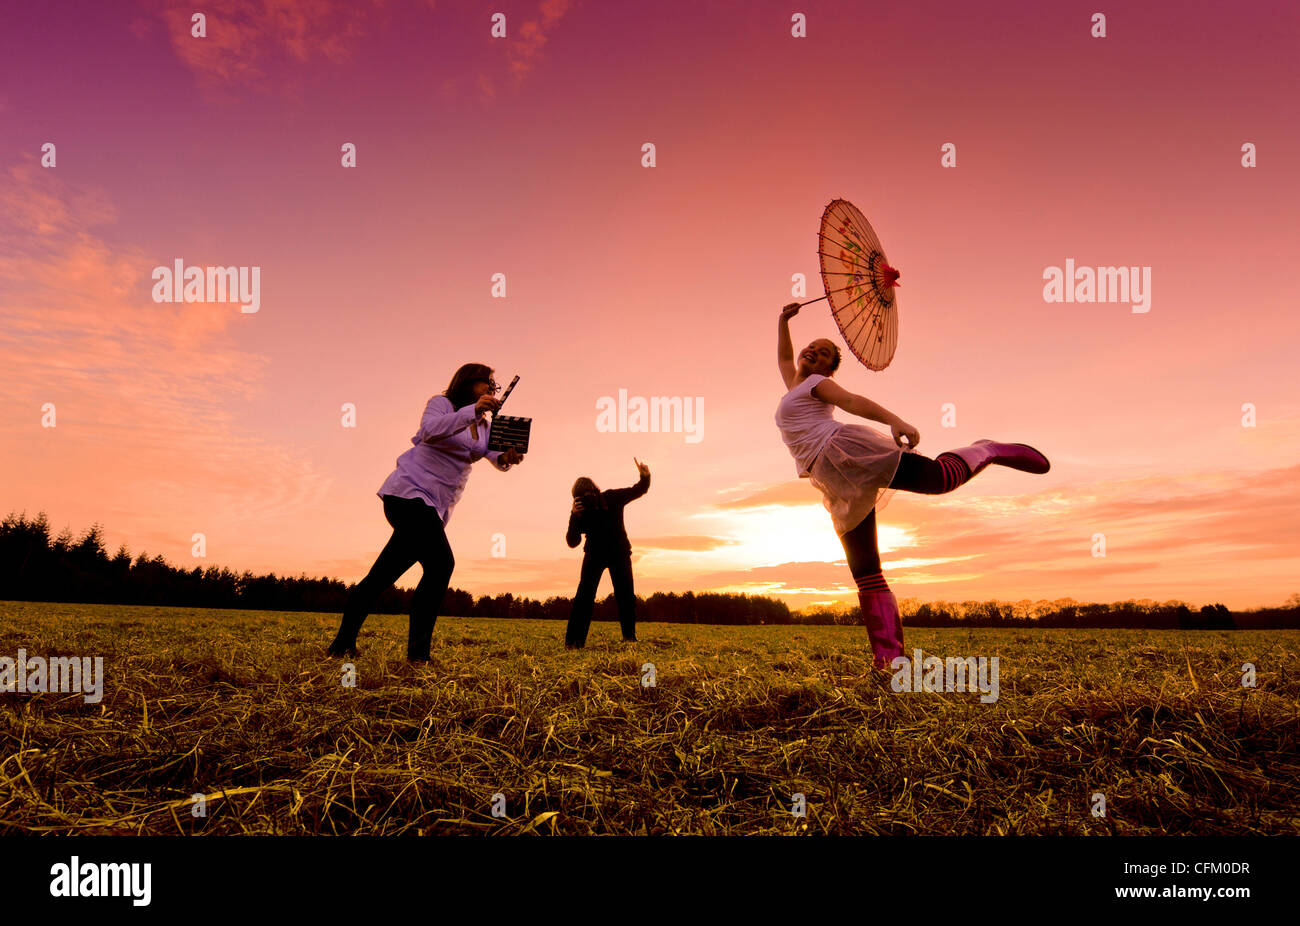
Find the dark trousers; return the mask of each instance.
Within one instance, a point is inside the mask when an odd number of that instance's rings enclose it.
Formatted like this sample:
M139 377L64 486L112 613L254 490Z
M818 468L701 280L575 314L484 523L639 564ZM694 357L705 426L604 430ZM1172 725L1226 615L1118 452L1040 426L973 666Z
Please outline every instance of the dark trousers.
M583 647L590 626L597 589L605 569L609 570L617 603L623 640L635 640L635 613L636 603L630 553L608 553L601 551L587 551L583 559L579 585L574 597L566 635L566 644Z
M914 452L906 452L901 455L898 468L888 488L923 494L944 494L952 489L944 469L937 461ZM851 573L854 577L871 576L881 572L881 562L878 550L876 513L874 508L856 527L840 536Z
M393 533L366 577L353 588L346 603L339 632L332 651L355 647L357 633L377 598L416 562L421 563L423 574L412 599L408 643L408 659L428 660L434 623L442 607L454 566L454 557L438 512L420 500L386 495L382 497L385 518L393 529Z

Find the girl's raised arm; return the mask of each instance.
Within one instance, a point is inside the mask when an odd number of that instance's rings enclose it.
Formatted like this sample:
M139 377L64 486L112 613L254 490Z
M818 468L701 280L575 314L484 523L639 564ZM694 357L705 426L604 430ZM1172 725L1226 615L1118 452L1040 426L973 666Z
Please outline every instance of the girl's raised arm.
M799 303L791 303L783 307L778 325L778 336L777 357L779 369L787 390L793 388L797 372L794 362L794 354L789 329L789 319L798 313L800 307Z

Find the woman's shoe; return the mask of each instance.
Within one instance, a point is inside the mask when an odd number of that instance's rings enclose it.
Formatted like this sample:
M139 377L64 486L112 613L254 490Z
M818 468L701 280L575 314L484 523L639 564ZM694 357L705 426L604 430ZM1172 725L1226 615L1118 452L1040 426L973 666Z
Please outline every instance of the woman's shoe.
M966 464L970 471L968 479L972 478L990 463L998 464L1029 473L1042 474L1049 471L1050 463L1042 453L1028 445L1017 443L1001 443L986 439L976 440L973 445L946 452L960 457Z

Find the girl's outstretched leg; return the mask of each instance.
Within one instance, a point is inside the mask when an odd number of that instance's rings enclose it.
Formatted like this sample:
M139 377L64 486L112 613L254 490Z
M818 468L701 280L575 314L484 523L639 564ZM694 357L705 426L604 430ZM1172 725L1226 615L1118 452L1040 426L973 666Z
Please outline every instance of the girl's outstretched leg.
M952 452L941 453L935 460L910 450L901 454L897 471L889 484L889 488L924 494L942 494L952 491L970 478L970 469L960 456Z
M901 455L898 469L888 487L925 494L944 494L967 482L992 462L1015 469L1036 474L1046 473L1050 468L1050 463L1044 455L1028 445L1000 443L981 439L973 445L942 453L934 460L915 452L905 452Z
M882 669L889 668L892 660L903 654L903 634L900 614L895 596L883 578L877 543L875 513L874 508L859 525L841 536L850 569L858 588L862 624L866 627L872 647L875 667Z

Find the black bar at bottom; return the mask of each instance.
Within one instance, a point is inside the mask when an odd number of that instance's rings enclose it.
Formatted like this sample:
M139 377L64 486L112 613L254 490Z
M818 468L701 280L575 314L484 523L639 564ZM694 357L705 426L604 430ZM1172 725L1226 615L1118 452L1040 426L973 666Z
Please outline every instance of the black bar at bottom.
M969 908L969 912L1157 910L1183 911L1194 905L1230 916L1261 901L1277 903L1294 896L1294 878L1284 882L1284 866L1295 859L1300 841L1293 837L1032 837L988 838L966 837L677 837L351 838L305 837L10 837L0 839L0 901L8 911L115 909L127 916L146 913L193 913L214 901L264 913L320 914L373 913L395 900L429 902L431 916L443 911L442 901L528 909L607 902L606 911L660 917L698 914L704 908L735 913L748 908L770 916L775 905L826 902L893 916L949 915ZM137 906L125 882L118 897L53 896L51 888L69 893L68 866L77 858L78 887L96 888L106 863L149 863L149 903ZM1228 896L1216 892L1245 888L1248 895Z

